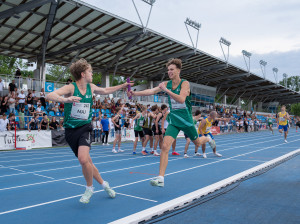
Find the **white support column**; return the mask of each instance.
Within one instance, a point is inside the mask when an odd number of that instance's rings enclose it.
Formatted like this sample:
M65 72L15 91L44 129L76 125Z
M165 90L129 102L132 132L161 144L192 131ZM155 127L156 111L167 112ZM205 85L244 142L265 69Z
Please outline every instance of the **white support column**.
M223 104L227 105L227 95L224 95L223 100Z
M262 111L262 105L263 103L262 102L258 102L258 111Z
M241 98L238 98L238 107L241 107Z

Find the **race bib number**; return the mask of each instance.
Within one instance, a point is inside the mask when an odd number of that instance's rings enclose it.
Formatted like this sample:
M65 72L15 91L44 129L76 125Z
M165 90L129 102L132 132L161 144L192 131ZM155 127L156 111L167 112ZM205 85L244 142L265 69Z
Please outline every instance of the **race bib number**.
M212 127L207 127L206 130L206 132L210 132L211 128Z
M184 103L180 103L171 98L171 101L172 109L185 109L186 108L186 104Z
M139 126L143 126L144 121L142 120L139 121Z
M285 121L285 118L284 117L280 117L280 121Z
M84 120L88 120L90 112L90 103L80 103L74 102L72 105L71 113L71 117L77 119Z

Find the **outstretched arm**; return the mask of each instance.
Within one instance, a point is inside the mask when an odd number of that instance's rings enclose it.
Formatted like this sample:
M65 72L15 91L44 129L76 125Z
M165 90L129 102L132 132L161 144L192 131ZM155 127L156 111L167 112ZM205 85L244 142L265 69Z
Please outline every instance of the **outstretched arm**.
M155 87L155 88L143 90L144 91L132 91L132 90L127 94L130 96L148 96L153 95L159 92L161 92L161 89L159 87Z
M107 95L112 93L123 88L127 88L129 85L132 86L135 84L132 82L130 83L124 83L120 85L109 87L104 88L96 86L95 84L90 84L92 89L92 92L96 94Z
M72 96L74 92L74 86L72 85L67 85L60 88L61 89L56 90L53 92L49 93L46 97L47 100L56 102L65 103L79 102L81 99L80 97ZM63 97L64 96L66 97Z

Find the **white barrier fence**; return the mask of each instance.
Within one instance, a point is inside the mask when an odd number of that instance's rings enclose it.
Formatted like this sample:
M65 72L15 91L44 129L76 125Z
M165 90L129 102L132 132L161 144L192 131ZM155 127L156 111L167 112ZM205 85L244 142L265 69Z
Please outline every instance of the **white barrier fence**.
M45 131L41 130L41 131L34 130L29 132L30 131L23 130L25 131L17 131L17 143L19 142L26 141L30 141L31 143L31 147L33 148L52 147L52 144L51 131ZM0 150L4 150L15 149L15 132L13 131L3 131L5 132L0 132Z

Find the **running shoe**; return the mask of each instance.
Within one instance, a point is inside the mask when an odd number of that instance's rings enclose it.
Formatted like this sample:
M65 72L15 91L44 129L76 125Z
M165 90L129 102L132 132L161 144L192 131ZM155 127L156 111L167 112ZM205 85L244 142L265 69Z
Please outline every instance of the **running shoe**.
M185 152L184 157L185 158L189 158L189 157Z
M136 152L135 151L131 154L136 155Z
M105 145L105 143L102 143L102 145Z
M218 152L214 153L217 157L221 157L223 156L219 153Z
M113 148L112 153L116 153L118 152L114 149Z
M118 152L124 152L124 150L118 149Z
M153 178L151 181L150 179L150 183L152 186L163 187L164 187L164 181L161 181L159 177L157 177Z
M206 153L203 153L203 158L207 159L205 158L207 158Z
M107 142L106 145L109 145Z
M86 189L85 192L80 199L80 202L83 203L89 203L90 199L93 194L93 188L92 190L90 189Z
M154 154L154 151L151 151L150 154Z
M148 153L148 152L146 150L141 152L143 156L144 154L144 156L149 154Z
M105 188L104 189L108 195L112 198L115 198L116 193L115 192L109 185L110 184L106 181L104 181L105 185Z
M174 151L173 153L172 151L172 155L176 155L179 156L180 154Z
M161 155L157 152L154 152L153 155L155 156L159 156Z
M194 153L194 156L201 156L201 153L197 152L198 153Z
M284 142L287 143L289 142L285 139Z

